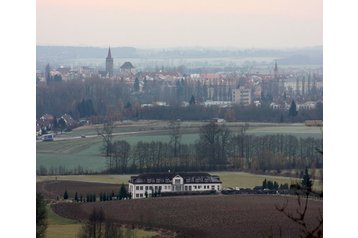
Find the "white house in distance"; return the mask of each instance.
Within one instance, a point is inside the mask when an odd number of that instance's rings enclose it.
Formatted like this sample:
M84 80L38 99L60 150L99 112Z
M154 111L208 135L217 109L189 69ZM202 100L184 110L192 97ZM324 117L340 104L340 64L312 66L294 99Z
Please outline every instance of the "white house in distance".
M132 195L132 199L145 198L145 192L147 192L149 198L154 192L174 192L197 191L221 191L222 187L222 183L220 180L219 176L213 175L206 173L195 173L185 172L173 173L167 172L169 173L155 173L141 174L137 176L131 176L129 183L129 191Z

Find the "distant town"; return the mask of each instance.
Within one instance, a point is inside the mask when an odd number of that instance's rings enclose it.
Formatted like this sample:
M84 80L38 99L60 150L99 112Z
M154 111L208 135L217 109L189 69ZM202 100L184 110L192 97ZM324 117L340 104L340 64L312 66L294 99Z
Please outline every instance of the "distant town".
M99 66L84 66L52 65L48 63L43 67L38 69L36 74L37 92L37 118L44 117L47 113L58 117L64 116L67 124L72 123L73 117L77 121L91 118L92 122L101 122L99 116L106 117L112 115L115 120L122 119L159 119L149 113L152 108L162 107L177 107L184 108L193 105L209 108L218 108L217 113L212 113L206 117L220 117L229 121L241 120L240 116L236 119L230 108L234 107L261 108L268 108L272 111L277 111L277 121L287 121L284 117L294 102L297 111L309 111L316 110L317 106L322 108L323 98L323 68L320 64L307 67L298 66L280 67L280 58L267 63L268 67L255 67L255 63L245 67L234 67L208 68L203 66L193 70L182 65L176 67L163 66L145 70L137 67L134 63L127 61L120 64L114 60L114 56L109 46L107 54L103 56L103 64ZM55 101L60 94L53 93L55 88L57 92L64 90L71 95L67 98L70 102L60 106ZM82 82L84 86L77 91L78 95L73 95L70 91L79 86L77 82ZM298 120L322 119L319 113ZM67 85L58 86L58 82L67 82ZM44 100L45 95L50 96L53 100ZM99 93L99 84L102 80L101 87L103 91ZM225 114L218 112L225 110ZM106 100L109 95L111 99ZM200 117L196 119L204 119Z

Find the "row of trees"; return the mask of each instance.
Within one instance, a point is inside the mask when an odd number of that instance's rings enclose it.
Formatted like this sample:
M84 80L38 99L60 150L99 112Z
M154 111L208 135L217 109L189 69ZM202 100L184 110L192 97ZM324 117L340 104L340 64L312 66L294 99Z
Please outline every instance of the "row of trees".
M322 168L322 155L316 151L322 147L322 139L308 138L299 138L289 135L275 135L257 136L246 134L247 127L242 127L236 135L225 126L212 122L200 128L199 140L192 144L185 144L181 143L180 124L177 120L176 122L170 122L171 133L169 142L161 142L157 141L147 142L139 142L132 147L127 141L113 141L112 134L101 133L104 143L103 152L107 160L107 171L113 173L127 173L167 171L173 169L184 171L203 170L226 170L230 169L253 170L263 170L302 169L307 167ZM107 123L102 131L111 131Z
M99 195L99 201L109 201L114 199L119 200L127 199L131 199L131 194L127 192L127 191L124 184L122 184L120 188L118 193L116 194L112 191L111 193L107 193L101 192ZM75 192L74 197L74 201L79 202L95 202L97 201L97 197L96 193L87 193L87 195L85 197L80 194L77 193L79 192ZM67 190L66 189L63 195L63 199L66 200L70 198L70 196Z
M110 117L116 120L127 119L155 119L168 120L180 118L183 120L206 120L216 117L224 118L229 121L267 121L271 122L290 121L302 121L310 119L322 119L323 115L321 103L313 110L301 110L294 117L290 116L292 113L271 109L267 104L260 107L251 106L245 107L237 105L230 108L221 108L216 106L204 107L195 103L204 101L208 98L206 86L195 86L193 90L187 90L185 80L177 81L175 90L171 91L171 87L166 88L163 83L157 80L150 81L144 80L143 93L138 93L138 81L136 81L133 89L122 80L113 80L93 78L83 82L74 80L70 81L63 81L45 85L41 84L37 85L36 92L36 108L37 118L46 113L54 115L61 115L67 113L76 119L84 117L89 118L94 123L101 123L104 117ZM171 107L155 107L141 108L141 103L151 103L154 101L164 101L170 103ZM229 89L217 90L227 97L231 95ZM183 101L190 102L190 107L182 107L178 106ZM223 100L224 98L218 97Z
M209 120L216 117L223 118L228 121L275 122L302 122L306 120L323 120L323 103L317 103L316 109L305 109L286 111L273 109L268 105L264 105L260 107L253 106L245 106L235 105L231 107L227 107L223 108L216 106L205 107L201 105L194 104L188 107L173 106L167 107L153 107L141 108L138 114L138 119L159 120L173 120L177 119L188 120ZM186 100L190 101L189 98Z
M92 174L96 174L101 172L89 169L85 169L81 166L80 165L75 168L71 169L67 168L64 166L59 166L57 167L53 166L47 167L43 165L40 165L38 169L36 171L36 175L42 176L51 175L75 175Z

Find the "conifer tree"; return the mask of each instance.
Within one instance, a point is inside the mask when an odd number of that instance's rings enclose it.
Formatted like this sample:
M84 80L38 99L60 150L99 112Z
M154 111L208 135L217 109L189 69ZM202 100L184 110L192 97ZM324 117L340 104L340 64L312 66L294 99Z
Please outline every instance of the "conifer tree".
M313 180L312 182L311 177L308 172L308 171L307 167L305 170L301 184L302 184L303 188L307 190L307 192L310 192L312 190Z
M262 185L263 189L267 188L267 181L265 177L265 180L264 180Z
M297 111L296 104L294 100L292 100L291 105L289 109L289 116L293 117L297 116Z
M125 187L123 183L122 184L120 188L119 194L118 198L119 196L119 200L121 200L127 197L127 192Z
M196 101L194 96L192 94L190 101L189 100L189 105L193 105L196 104Z
M67 200L68 198L68 193L66 189L63 196L64 200Z

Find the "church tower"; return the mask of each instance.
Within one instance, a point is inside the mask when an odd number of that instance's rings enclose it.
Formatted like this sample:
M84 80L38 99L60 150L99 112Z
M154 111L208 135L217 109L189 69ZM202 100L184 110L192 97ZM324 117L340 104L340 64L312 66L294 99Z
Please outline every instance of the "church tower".
M278 72L277 61L275 61L274 73L274 77L277 81L278 77Z
M109 46L108 54L106 60L106 74L108 77L112 77L113 75L113 59L111 55L111 50Z

